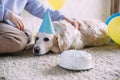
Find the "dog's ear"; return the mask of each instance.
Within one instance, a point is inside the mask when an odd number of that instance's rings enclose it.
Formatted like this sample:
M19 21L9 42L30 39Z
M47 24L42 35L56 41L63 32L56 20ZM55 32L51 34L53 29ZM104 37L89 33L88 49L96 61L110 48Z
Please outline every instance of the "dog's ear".
M73 34L74 30L73 31L74 27L69 23L65 21L62 22L60 23L61 22L57 23L56 24L56 28L57 26L56 31L57 31L55 35L57 39L58 44L60 51L63 51L69 48L71 47L69 46L71 46L73 41L73 37L74 33Z
M51 51L55 53L61 52L60 51L60 49L58 43L58 37L57 39L56 35L54 35L53 44Z
M60 51L62 51L66 50L71 46L71 42L68 34L67 36L65 33L60 33L62 34L58 34L56 35L58 43L58 44Z

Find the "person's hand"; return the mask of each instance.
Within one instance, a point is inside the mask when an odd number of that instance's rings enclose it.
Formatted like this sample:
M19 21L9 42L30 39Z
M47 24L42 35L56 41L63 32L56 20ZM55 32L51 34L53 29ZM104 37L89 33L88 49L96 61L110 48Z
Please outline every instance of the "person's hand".
M78 29L78 22L76 20L72 19L71 20L66 17L64 19L76 28Z
M22 18L21 17L17 15L13 12L9 10L7 14L6 18L9 20L14 24L16 28L22 31L24 30L24 25L22 21Z

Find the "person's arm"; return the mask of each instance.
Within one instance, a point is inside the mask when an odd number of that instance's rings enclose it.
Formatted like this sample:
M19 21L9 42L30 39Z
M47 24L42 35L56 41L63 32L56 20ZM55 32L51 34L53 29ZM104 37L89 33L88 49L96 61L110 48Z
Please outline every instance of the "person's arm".
M79 27L78 28L79 24L76 20L67 18L68 17L64 17L64 21L65 20L71 24L72 25L74 25L72 26L78 29Z
M6 18L6 14L7 10L5 9L3 5L0 4L0 21L2 21Z
M74 26L77 27L76 22L70 19L69 19L63 15L58 11L51 10L52 9L47 9L37 0L28 0L27 5L26 3L25 10L26 10L33 15L42 19L43 19L43 18L45 14L46 10L49 10L49 11L52 21L65 20L70 23Z
M26 3L25 10L26 10L33 15L42 19L43 19L45 13L47 9L47 8L44 7L43 4L42 4L37 0L28 0L27 5ZM64 19L64 15L63 15L58 11L56 11L49 9L48 8L52 21L56 21L59 20Z
M20 17L10 10L6 8L2 5L0 5L0 21L3 21L7 19L11 21L15 26L17 28L20 30L24 30L24 25Z
M15 26L16 28L22 31L24 30L24 24L22 18L12 11L11 10L7 10L6 15L6 19L10 20Z

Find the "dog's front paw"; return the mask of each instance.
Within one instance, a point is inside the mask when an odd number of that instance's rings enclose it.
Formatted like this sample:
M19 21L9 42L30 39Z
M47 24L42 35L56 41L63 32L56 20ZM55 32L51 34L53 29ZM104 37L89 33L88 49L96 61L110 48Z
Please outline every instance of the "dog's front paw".
M31 49L33 48L34 44L34 42L30 42L32 43L27 44L25 48L26 50Z
M28 42L25 48L26 50L31 49L32 49L35 43L34 39L35 41L34 36L31 31L27 30L25 31L24 31L28 39Z
M32 49L35 43L34 38L31 36L28 37L28 42L25 49L28 50L28 49Z

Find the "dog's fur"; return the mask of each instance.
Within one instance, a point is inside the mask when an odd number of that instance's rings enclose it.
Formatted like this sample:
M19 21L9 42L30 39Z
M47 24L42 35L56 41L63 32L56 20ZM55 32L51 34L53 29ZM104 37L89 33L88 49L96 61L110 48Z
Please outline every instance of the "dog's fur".
M36 42L34 47L38 46L40 50L38 54L37 52L37 55L45 54L50 51L57 53L61 52L68 49L75 49L76 46L77 49L81 49L88 46L101 46L107 44L109 40L108 33L107 25L106 25L102 22L98 20L94 19L88 19L86 20L79 20L78 23L79 27L78 29L74 29L76 28L74 27L69 23L65 21L61 21L55 22L53 23L55 30L56 33L54 34L50 34L38 32L36 36ZM48 41L44 41L45 38L47 38L50 40ZM36 54L34 51L34 50L33 48L33 52Z

